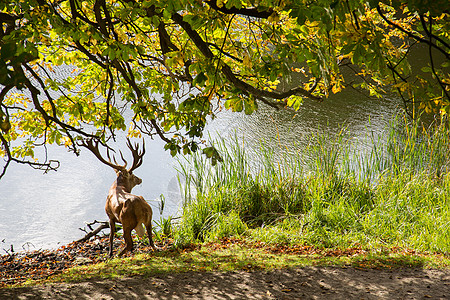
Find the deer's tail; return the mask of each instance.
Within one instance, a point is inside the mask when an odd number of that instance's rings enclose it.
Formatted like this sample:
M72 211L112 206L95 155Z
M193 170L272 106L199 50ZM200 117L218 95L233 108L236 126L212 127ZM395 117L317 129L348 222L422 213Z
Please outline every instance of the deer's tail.
M145 231L142 223L138 223L138 225L134 228L138 236L141 238L145 236Z

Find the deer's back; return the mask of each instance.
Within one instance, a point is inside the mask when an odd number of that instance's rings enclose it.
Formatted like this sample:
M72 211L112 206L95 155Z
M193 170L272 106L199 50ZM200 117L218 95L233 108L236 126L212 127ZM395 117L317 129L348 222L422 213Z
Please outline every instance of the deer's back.
M142 196L139 196L128 193L123 193L120 195L109 195L106 202L105 210L109 218L115 222L123 223L125 220L134 219L139 223L143 223L146 224L151 221L152 215L152 210L150 206L144 199Z

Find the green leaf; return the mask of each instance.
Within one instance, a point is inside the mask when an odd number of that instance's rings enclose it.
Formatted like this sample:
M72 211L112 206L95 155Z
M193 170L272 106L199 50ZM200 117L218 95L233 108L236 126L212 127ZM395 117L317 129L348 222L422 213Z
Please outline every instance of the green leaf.
M255 100L253 98L247 97L244 101L245 105L244 106L245 108L244 113L248 115L252 114L256 109L257 111L257 104Z
M229 99L225 102L225 106L228 110L229 109L231 108L233 112L240 112L242 111L244 107L242 98L238 97L234 97L230 99Z
M208 79L206 75L204 74L206 73L200 72L194 79L193 84L195 85L204 86L207 79Z
M203 154L209 159L211 159L211 162L213 166L217 164L217 162L222 162L223 160L216 148L212 147L207 147L203 149Z
M13 43L8 43L1 45L1 51L0 49L1 59L4 61L10 60L14 57L16 53L17 47L16 43L12 42Z

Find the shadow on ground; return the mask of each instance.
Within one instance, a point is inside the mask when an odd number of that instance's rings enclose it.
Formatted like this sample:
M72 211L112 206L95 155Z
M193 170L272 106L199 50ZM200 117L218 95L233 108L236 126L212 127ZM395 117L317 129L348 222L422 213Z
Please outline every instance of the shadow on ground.
M450 299L450 270L406 269L383 270L327 267L306 267L304 268L247 272L243 271L222 273L210 272L192 272L154 276L145 278L137 277L109 280L94 280L87 282L68 284L54 284L50 285L0 290L0 299Z

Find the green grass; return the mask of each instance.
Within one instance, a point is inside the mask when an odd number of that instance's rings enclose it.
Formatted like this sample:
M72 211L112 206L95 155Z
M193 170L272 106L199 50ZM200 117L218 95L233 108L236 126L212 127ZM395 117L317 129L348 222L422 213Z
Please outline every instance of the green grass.
M336 135L313 135L307 147L295 152L285 152L280 156L262 144L257 158L247 156L244 145L236 139L230 143L220 141L215 143L223 159L223 163L213 166L200 155L195 155L181 162L180 173L187 180L183 187L185 204L181 222L172 232L179 245L213 240L230 236L241 236L249 240L294 245L298 244L329 248L347 248L358 244L368 249L376 249L382 247L401 247L418 251L449 254L450 248L450 129L443 123L425 128L417 122L407 123L405 119L397 118L383 136L376 138L368 135L367 139L372 145L372 151L360 152L346 137L345 129Z

